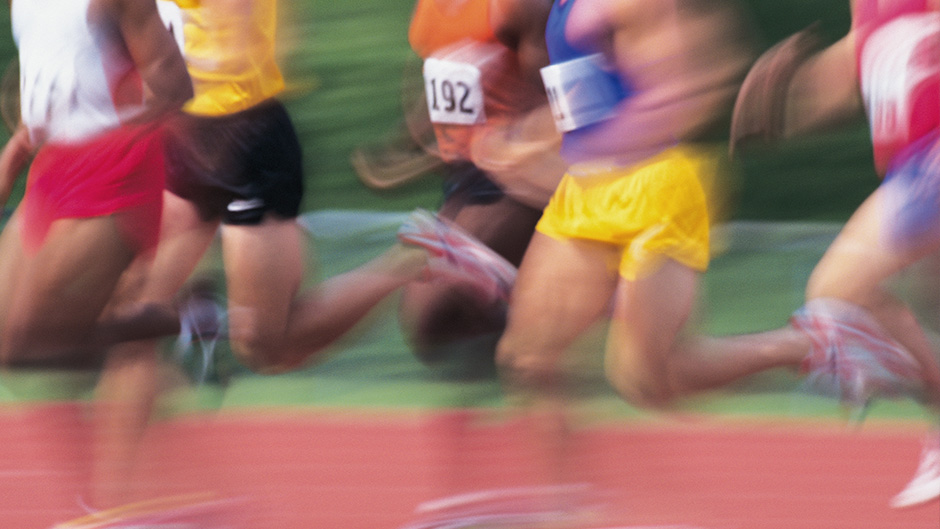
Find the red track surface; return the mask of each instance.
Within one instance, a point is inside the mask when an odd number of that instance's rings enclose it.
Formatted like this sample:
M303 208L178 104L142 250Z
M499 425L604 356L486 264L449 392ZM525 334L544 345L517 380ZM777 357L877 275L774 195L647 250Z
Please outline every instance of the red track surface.
M205 490L246 498L250 507L240 518L243 529L393 529L413 519L413 510L420 502L468 490L532 484L531 445L523 441L522 426L504 422L469 428L460 414L366 416L300 412L293 414L245 414L167 421L153 427L143 452L136 494L142 497ZM921 430L914 425L871 427L855 433L830 425L724 425L703 421L679 425L628 425L585 429L579 434L572 459L578 481L590 482L609 499L611 518L604 525L645 526L679 525L714 529L940 529L940 502L904 511L889 510L886 501L908 481L919 456ZM0 411L0 529L40 529L82 514L77 502L88 469L78 463L89 448L89 431L75 406L62 405Z

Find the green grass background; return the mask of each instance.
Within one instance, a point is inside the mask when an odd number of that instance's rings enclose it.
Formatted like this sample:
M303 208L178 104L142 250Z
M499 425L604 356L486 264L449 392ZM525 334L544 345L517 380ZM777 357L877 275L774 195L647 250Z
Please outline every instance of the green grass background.
M352 2L294 0L284 33L289 43L284 64L291 88L285 99L304 147L307 193L303 206L310 215L313 248L309 281L317 281L360 264L393 242L395 224L382 219L356 227L330 221L329 213L334 210L405 212L415 207L434 208L440 199L439 179L434 175L387 193L366 189L357 179L348 158L358 145L376 143L395 131L401 115L400 88L403 69L413 58L405 37L413 2L400 0L359 0ZM742 155L733 220L744 222L831 222L821 231L785 236L752 235L748 246L731 248L717 257L705 280L700 327L715 334L756 331L781 325L800 302L806 278L834 230L879 183L873 172L866 125L861 120L842 129ZM284 376L266 377L250 374L224 354L218 359L219 378L183 395L199 407L231 408L301 406L411 408L456 405L500 406L503 394L494 378L457 381L430 372L412 358L396 326L393 297L334 348L322 364ZM800 393L792 373L770 373L688 404L691 410L734 415L838 415L839 409L828 401ZM831 40L848 29L848 1L842 0L743 1L760 44L764 48L816 21ZM88 397L93 374L32 373L22 372L0 378L0 401ZM601 382L588 386L584 400L596 411L630 415L640 414L614 397ZM889 418L922 418L923 411L911 402L880 403L873 413ZM0 62L14 56L7 11L0 16ZM204 266L217 272L217 254L211 255Z

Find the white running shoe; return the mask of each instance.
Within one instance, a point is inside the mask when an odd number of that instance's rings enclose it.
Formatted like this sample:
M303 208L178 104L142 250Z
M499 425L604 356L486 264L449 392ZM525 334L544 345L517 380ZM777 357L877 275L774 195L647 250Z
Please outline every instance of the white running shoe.
M919 465L913 478L902 491L892 498L890 505L894 508L903 508L916 506L940 498L940 428L930 432L925 440Z
M874 318L859 306L838 299L820 298L810 301L791 316L791 325L806 334L812 341L812 350L803 363L802 369L807 375L807 384L815 391L838 398L852 408L863 411L874 397L896 398L916 395L923 390L923 381L919 364L903 346L888 335Z
M420 504L415 511L419 519L398 529L473 529L477 528L510 529L529 529L568 523L578 521L585 513L599 507L589 504L590 485L582 483L564 485L489 489L441 498Z
M181 364L186 364L197 347L200 355L195 361L197 363L193 377L198 384L204 383L209 376L217 343L224 333L225 310L215 299L215 283L209 278L191 281L185 288L179 304L180 332L174 347L176 358Z
M161 498L123 505L115 508L91 512L81 517L55 525L52 529L233 529L244 527L238 520L243 517L244 501L238 499L217 497L209 494L196 494L182 496Z
M511 289L515 281L517 270L511 263L474 237L465 232L455 224L420 208L412 213L399 229L398 237L401 242L426 249L431 257L429 261L430 274L457 279L474 285L483 297L488 300L508 300Z

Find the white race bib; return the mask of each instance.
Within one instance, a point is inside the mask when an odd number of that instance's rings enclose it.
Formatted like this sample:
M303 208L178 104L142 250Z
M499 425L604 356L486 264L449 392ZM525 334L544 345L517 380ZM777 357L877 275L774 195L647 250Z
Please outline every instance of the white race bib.
M423 70L427 100L430 118L433 123L471 125L485 122L483 87L479 68L467 63L430 58L424 61Z
M616 78L602 68L604 59L600 53L548 66L541 69L541 74L557 128L561 132L568 132L604 120L611 116L615 107L622 99L623 91Z

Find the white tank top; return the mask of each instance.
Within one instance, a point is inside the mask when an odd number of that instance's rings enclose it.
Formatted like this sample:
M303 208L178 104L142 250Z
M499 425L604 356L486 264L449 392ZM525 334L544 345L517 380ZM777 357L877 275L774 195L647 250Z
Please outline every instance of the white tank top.
M114 128L143 111L143 95L141 79L118 34L117 28L95 20L89 12L90 0L13 0L11 8L12 32L19 51L21 106L22 119L34 142L77 142Z

